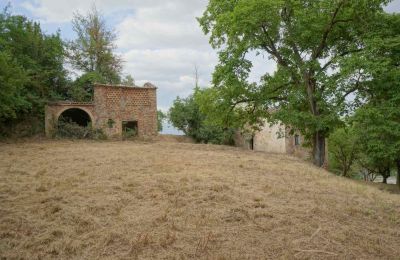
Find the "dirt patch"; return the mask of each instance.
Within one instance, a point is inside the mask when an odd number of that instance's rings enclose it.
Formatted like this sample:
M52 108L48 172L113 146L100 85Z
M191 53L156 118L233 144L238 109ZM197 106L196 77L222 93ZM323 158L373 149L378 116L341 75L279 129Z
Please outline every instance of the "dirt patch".
M279 258L320 259L396 259L400 254L400 195L390 194L370 186L337 177L293 157L253 152L230 147L167 142L139 142L45 141L13 144L1 144L0 149L0 258L18 258L35 259L39 258L110 259L179 259L184 258L223 259L274 259Z

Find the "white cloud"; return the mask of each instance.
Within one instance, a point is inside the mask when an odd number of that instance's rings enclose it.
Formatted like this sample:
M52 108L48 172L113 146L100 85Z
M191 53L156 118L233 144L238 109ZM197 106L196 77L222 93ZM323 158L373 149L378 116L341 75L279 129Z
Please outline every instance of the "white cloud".
M385 9L386 11L391 13L396 12L400 12L400 0L394 0L390 3L389 3L387 7L385 7Z
M203 34L195 18L201 15L206 7L208 0L67 0L23 0L20 6L30 12L33 18L40 20L44 26L48 25L64 27L70 23L74 12L86 13L94 3L100 11L104 14L109 25L115 27L118 37L117 43L119 52L125 61L124 68L125 74L131 74L139 85L149 81L158 86L158 107L166 111L176 96L184 97L190 94L195 84L194 73L194 66L199 66L200 86L209 86L212 72L217 62L217 53L211 49L208 43L208 37ZM262 56L255 56L254 52L248 56L253 62L254 67L250 76L250 81L257 81L266 72L273 72L276 67L275 63ZM400 0L394 0L384 9L389 12L400 12Z
M77 11L84 12L90 9L93 4L95 5L106 14L118 13L128 11L145 9L156 10L164 10L168 11L161 15L160 19L173 17L173 14L179 13L180 17L186 19L190 17L193 10L200 10L206 5L207 1L205 0L177 0L173 1L155 0L86 0L70 0L66 1L62 0L26 0L22 2L21 6L30 11L36 18L40 18L43 22L58 23L67 22L71 20L73 13Z
M196 64L199 67L200 85L204 86L208 86L211 79L211 74L217 59L215 53L211 52L203 52L190 49L158 49L154 50L132 50L124 54L123 57L126 62L125 66L125 73L134 75L138 86L149 80L158 87L158 101L159 106L166 107L170 106L174 98L177 96L185 97L190 94L195 84L194 68Z
M209 85L213 69L217 61L217 54L209 47L208 37L204 35L195 18L200 16L207 4L208 0L176 0L172 1L158 0L120 0L116 1L106 0L89 1L81 0L58 1L50 0L25 0L21 6L31 12L33 17L40 20L45 24L68 24L76 11L83 13L87 12L94 2L97 7L105 16L109 24L114 26L119 38L116 43L125 62L124 67L124 73L133 75L138 85L150 81L159 87L158 94L159 106L164 108L170 106L173 100L177 95L186 96L190 93L194 85L194 65L198 66L200 70L200 84Z
M109 25L114 26L118 35L117 46L119 47L118 51L125 61L124 68L124 74L131 74L139 85L149 81L158 86L158 107L166 111L176 96L185 97L190 94L195 84L194 73L194 67L198 65L201 87L210 85L212 71L217 63L217 53L211 49L208 43L208 37L204 35L195 18L201 15L209 0L70 0L66 1L58 0L22 0L20 6L30 12L33 18L38 19L44 24L62 26L69 25L74 12L86 13L94 3L100 11L104 14ZM254 67L250 76L250 81L258 81L265 72L273 72L276 67L275 63L262 56L256 56L254 52L248 56L253 62ZM389 12L400 12L400 0L394 0L384 9Z
M145 78L147 79L152 78L155 80L171 80L176 79L180 76L194 73L194 69L195 65L199 66L200 70L210 73L216 63L217 59L216 54L212 51L199 51L192 49L146 49L142 50L138 49L139 50L131 50L123 54L123 58L126 62L125 67L125 71L128 73L135 74L137 78Z

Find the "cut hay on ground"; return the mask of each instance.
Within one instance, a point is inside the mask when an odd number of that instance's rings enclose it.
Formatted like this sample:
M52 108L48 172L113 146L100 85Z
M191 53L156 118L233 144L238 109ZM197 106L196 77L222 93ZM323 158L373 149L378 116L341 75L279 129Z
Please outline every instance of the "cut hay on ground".
M48 141L16 144L4 144L0 146L0 258L13 259L37 259L42 258L71 259L183 259L192 258L215 259L400 259L400 197L363 184L336 177L292 157L259 153L221 146L158 142L149 143L131 142Z

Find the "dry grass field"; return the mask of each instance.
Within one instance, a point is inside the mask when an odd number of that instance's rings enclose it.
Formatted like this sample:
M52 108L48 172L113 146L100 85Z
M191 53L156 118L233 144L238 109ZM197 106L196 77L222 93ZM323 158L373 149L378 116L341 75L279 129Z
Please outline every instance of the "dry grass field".
M383 192L374 187L336 177L309 164L288 156L259 153L221 146L199 145L186 143L148 142L34 141L26 143L0 144L0 259L185 259L189 258L212 259L400 259L400 196Z

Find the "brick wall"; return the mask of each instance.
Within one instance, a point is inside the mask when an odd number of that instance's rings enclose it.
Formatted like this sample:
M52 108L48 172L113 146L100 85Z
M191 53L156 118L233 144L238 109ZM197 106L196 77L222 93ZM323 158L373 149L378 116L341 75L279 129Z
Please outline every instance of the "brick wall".
M102 129L109 137L121 137L122 133L122 122L127 121L136 121L138 126L138 136L152 136L157 135L158 131L157 126L157 99L156 94L157 88L149 83L145 83L144 87L131 87L103 85L98 84L94 86L94 99L92 103L69 102L64 101L49 103L45 108L45 121L46 135L51 137L55 126L61 113L66 110L72 108L76 108L85 111L90 117L93 127ZM109 121L114 123L110 126Z
M63 112L69 109L79 109L85 112L89 115L91 121L93 122L95 118L94 104L85 103L65 102L54 102L56 103L47 104L45 107L45 132L47 137L52 137L54 133L59 117Z
M122 121L137 121L138 127L138 136L152 136L157 135L157 113L156 92L156 88L150 84L145 84L145 87L127 87L119 86L97 85L94 86L94 105L96 118L94 125L95 127L103 129L109 137L117 136L121 136L122 132ZM108 123L111 119L114 123L111 128Z

